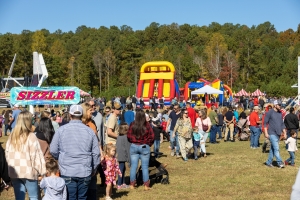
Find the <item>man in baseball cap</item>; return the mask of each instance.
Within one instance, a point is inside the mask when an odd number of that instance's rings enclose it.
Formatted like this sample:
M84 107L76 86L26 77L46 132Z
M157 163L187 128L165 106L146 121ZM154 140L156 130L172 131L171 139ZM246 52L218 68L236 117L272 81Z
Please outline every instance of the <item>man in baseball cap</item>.
M97 137L93 130L84 124L83 124L81 120L83 112L83 108L79 105L71 105L69 112L71 120L68 124L66 124L57 129L57 130L50 145L50 152L56 160L58 159L61 177L67 182L68 182L67 187L69 197L73 199L87 199L87 193L91 178L96 172L98 165L100 162L100 152Z

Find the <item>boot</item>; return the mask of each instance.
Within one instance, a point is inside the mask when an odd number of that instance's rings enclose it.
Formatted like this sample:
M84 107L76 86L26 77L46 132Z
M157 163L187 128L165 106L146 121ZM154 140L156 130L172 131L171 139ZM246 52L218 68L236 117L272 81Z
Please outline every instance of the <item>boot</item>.
M144 182L144 190L147 191L153 189L151 188L150 187L150 180L146 181L148 182Z
M136 189L135 184L136 186L136 180L135 180L131 182L130 183L130 189Z

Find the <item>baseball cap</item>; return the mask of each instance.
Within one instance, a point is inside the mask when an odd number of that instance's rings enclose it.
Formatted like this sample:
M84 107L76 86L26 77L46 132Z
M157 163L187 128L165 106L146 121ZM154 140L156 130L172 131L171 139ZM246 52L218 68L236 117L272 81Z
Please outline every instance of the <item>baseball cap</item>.
M258 106L254 106L253 110L254 109L255 110L259 110L259 107Z
M69 113L72 115L77 116L82 116L83 112L83 109L81 105L71 105ZM74 113L77 112L79 113Z
M20 103L16 103L15 105L14 103L14 107L18 108L20 105Z
M115 101L114 104L114 109L119 110L123 109L122 108L121 104L119 102Z

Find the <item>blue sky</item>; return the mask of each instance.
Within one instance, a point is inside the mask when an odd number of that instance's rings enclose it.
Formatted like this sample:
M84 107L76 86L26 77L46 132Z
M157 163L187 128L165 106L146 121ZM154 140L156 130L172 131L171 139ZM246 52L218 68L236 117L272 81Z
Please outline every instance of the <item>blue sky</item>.
M75 31L78 26L85 25L89 27L99 28L100 26L104 26L108 27L114 25L119 27L123 25L127 25L133 28L133 30L143 30L152 22L156 22L160 24L170 24L174 22L180 25L186 23L192 25L209 25L211 22L240 24L244 24L248 26L257 25L269 21L274 25L277 31L283 31L290 28L296 30L300 20L300 0L152 0L150 1L144 0L49 0L0 0L0 33L4 34L8 32L20 34L22 30L36 31L44 28L48 30L52 33L60 28L64 32Z

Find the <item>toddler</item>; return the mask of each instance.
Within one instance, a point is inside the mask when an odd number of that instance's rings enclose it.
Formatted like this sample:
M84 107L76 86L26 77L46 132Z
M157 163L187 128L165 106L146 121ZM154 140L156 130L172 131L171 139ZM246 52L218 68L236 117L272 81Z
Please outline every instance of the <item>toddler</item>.
M201 138L203 138L202 134L198 132L198 128L196 125L193 129L193 141L194 155L194 159L197 160L198 160L198 148L200 148L200 142Z
M116 151L116 146L110 143L104 147L104 153L103 151L104 156L102 157L101 158L101 163L100 163L103 169L106 179L105 184L106 182L106 200L112 200L111 196L112 194L112 184L115 185L116 185L116 174L118 173L121 178L122 176L122 174L117 163L117 161L115 157Z
M119 127L119 135L117 138L116 146L117 148L117 158L119 165L120 170L122 174L122 176L118 175L117 188L118 190L122 189L126 189L130 187L129 186L125 184L125 175L126 167L125 163L127 162L130 163L130 145L132 145L128 142L127 135L127 134L129 127L127 123L121 123Z
M288 146L288 151L290 155L290 156L291 157L284 161L285 165L288 165L290 163L291 166L295 166L295 161L294 163L295 157L295 151L298 151L297 146L296 140L295 138L297 137L297 133L293 130L291 130L291 137L288 138L285 142Z
M59 171L59 167L57 162L54 158L50 158L48 162L46 164L46 168L48 177L44 177L41 181L40 186L42 189L45 189L45 195L43 198L43 200L54 200L56 199L63 200L67 199L67 194L66 187L64 179L61 178L57 176L57 174Z
M159 121L154 121L153 123L152 121L152 126L154 134L154 153L156 158L158 158L159 153L160 145L161 140L160 135L162 131L162 129L160 125Z

